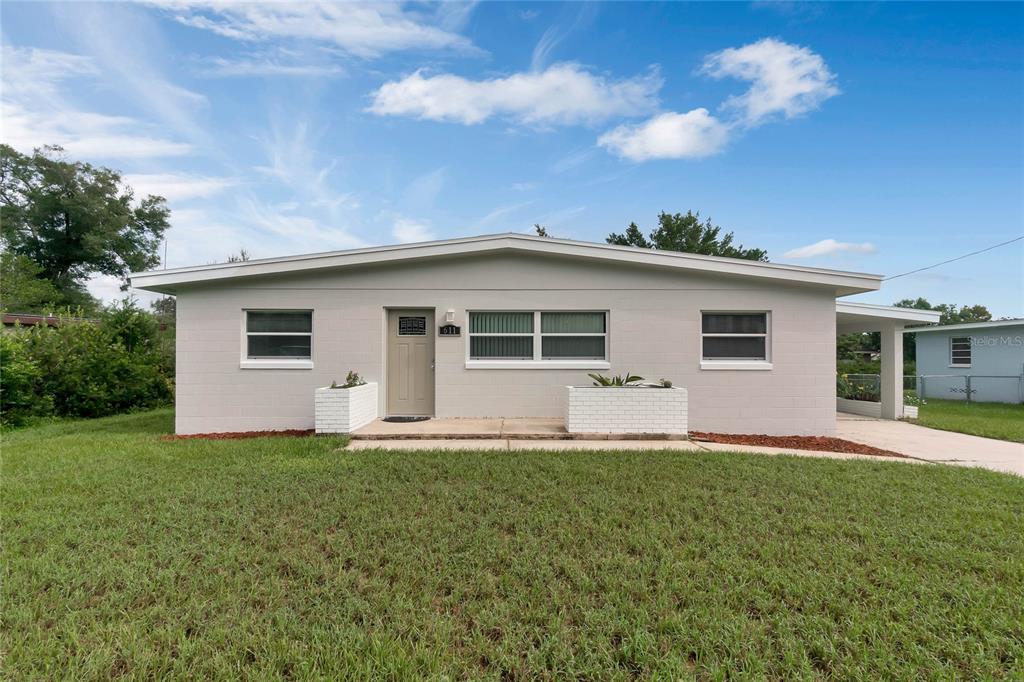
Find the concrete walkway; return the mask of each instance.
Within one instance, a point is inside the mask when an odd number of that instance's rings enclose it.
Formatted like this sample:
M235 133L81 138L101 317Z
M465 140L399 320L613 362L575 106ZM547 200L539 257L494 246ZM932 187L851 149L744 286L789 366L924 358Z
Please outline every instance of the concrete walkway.
M922 463L916 460L901 458L754 446L702 442L683 440L571 440L487 438L430 439L398 438L394 439L372 439L352 440L346 449L353 450L384 449L389 450L501 450L505 451L528 450L549 450L553 451L572 450L678 450L696 452L735 452L774 455L786 454L790 455L839 459L861 459L897 462Z
M837 436L844 439L893 451L928 462L980 467L1024 476L1024 444L1010 442L933 429L902 421L884 420L868 417L839 413L837 417Z

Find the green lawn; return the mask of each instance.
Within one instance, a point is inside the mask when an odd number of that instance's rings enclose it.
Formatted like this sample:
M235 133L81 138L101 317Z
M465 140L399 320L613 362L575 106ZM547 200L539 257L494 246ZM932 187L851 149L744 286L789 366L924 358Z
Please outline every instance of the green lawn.
M1024 405L1016 405L1000 403L982 403L951 400L927 399L926 404L919 407L919 417L915 423L933 428L1004 440L1024 443Z
M165 441L173 415L164 412L45 426L5 434L3 446L3 668L6 679L211 678L438 679L822 679L1021 678L1024 674L1024 480L979 469L898 463L663 451L562 453L339 451L337 438L270 438L241 441Z

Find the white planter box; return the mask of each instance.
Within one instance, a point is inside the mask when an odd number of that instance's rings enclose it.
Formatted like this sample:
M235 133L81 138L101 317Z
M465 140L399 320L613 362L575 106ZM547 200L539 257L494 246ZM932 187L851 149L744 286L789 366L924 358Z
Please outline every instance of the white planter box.
M687 392L685 388L603 387L586 387L568 386L565 413L565 428L570 433L646 434L658 434L687 435L688 413Z
M316 388L315 393L315 433L320 434L328 434L349 433L377 419L378 388L376 383L371 382L366 384L348 389L326 388Z
M910 405L904 405L904 417L909 418L918 419L918 406Z
M837 397L836 402L836 407L837 411L856 415L881 418L881 404L878 402L855 400Z

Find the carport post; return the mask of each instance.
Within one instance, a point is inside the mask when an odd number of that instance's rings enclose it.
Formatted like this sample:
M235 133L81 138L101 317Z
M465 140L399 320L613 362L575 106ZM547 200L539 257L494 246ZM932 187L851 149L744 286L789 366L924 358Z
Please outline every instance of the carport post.
M894 323L885 323L881 330L881 355L880 388L881 415L883 419L899 419L903 417L903 327Z

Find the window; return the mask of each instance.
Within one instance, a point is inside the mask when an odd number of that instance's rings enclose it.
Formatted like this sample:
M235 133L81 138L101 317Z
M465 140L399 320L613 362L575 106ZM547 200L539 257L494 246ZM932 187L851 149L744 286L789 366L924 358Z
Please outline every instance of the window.
M426 336L426 316L400 316L398 319L398 336Z
M702 332L701 336L702 362L768 362L768 313L745 313L704 312L702 316Z
M259 311L251 310L246 312L246 357L251 360L311 360L312 325L312 311Z
M959 367L970 367L972 362L971 337L950 337L950 366Z
M603 363L607 360L607 313L600 311L562 311L556 312L470 312L469 317L469 359L492 361L532 361L553 364L561 362L596 361Z

